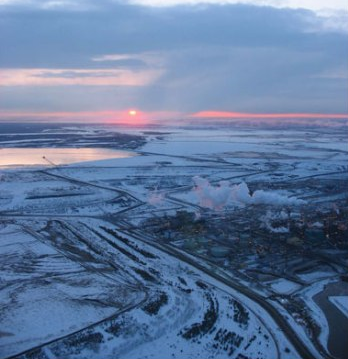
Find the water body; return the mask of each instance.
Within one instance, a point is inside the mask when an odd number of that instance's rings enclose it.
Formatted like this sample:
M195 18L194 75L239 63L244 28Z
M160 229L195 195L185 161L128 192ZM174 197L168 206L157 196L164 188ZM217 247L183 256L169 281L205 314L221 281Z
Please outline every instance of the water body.
M313 297L314 301L319 305L325 314L329 325L328 351L336 358L341 359L348 359L347 331L348 333L348 318L329 300L329 296L335 296L340 295L347 296L348 290L348 284L345 282L339 282L330 284L320 293Z
M99 148L2 148L0 151L0 166L10 167L8 166L17 166L40 165L40 166L53 165L63 165L82 162L103 160L107 159L126 158L135 156L136 154L132 152Z

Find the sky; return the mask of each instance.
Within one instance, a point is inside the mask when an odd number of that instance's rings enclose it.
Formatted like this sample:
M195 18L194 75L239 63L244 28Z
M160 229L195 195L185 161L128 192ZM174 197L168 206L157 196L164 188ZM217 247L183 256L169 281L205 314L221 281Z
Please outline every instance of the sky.
M258 116L263 114L287 116L308 116L348 117L348 5L346 0L323 1L319 0L208 0L204 2L197 0L97 0L0 0L0 120L41 116L53 119L79 114L83 118L93 119L105 113L110 117L123 115L134 108L144 117L151 116L163 118L177 116L199 117Z

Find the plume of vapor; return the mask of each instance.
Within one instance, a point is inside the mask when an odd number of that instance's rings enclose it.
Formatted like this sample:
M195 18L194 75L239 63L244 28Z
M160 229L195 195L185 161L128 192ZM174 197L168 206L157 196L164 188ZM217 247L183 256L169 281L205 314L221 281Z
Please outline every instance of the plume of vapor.
M164 200L164 193L158 192L158 190L152 191L149 195L147 200L150 205L155 206L159 206L163 204Z
M203 207L211 208L216 210L220 210L224 208L228 203L230 196L231 190L228 181L222 181L216 186L212 186L207 179L202 178L197 176L196 175L193 179L196 185L195 192L198 197L200 205Z
M277 206L291 205L292 206L301 205L307 202L300 199L288 196L272 191L257 190L251 195L247 184L244 181L237 185L232 185L227 181L221 181L215 187L206 179L196 176L193 179L195 186L194 192L199 202L202 207L210 208L216 210L222 210L228 205L238 205L265 204Z
M270 232L275 233L289 233L289 228L284 226L274 226L273 222L278 221L285 220L289 218L288 214L284 211L276 212L275 213L268 210L265 215L261 216L260 219L261 223L261 227L263 227L267 228Z

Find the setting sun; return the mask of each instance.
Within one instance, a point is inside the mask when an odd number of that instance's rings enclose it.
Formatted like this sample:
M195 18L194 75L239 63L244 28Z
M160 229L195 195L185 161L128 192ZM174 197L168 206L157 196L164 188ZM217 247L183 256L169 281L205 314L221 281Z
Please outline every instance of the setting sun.
M135 110L131 110L128 112L130 116L136 116L137 115L137 111Z

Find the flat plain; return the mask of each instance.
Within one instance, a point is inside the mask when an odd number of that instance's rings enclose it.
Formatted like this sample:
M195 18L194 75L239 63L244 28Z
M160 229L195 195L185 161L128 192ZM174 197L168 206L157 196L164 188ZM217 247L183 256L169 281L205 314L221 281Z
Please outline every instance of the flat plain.
M286 130L279 128L238 127L215 124L208 126L163 126L159 128L126 128L114 126L74 126L33 124L29 126L1 124L0 154L19 150L17 160L11 163L3 154L0 172L0 302L0 352L2 358L239 358L345 358L348 353L343 341L348 331L347 304L348 293L347 270L348 231L347 226L348 209L346 128L294 126ZM31 149L37 157L30 164L20 163L21 155Z

